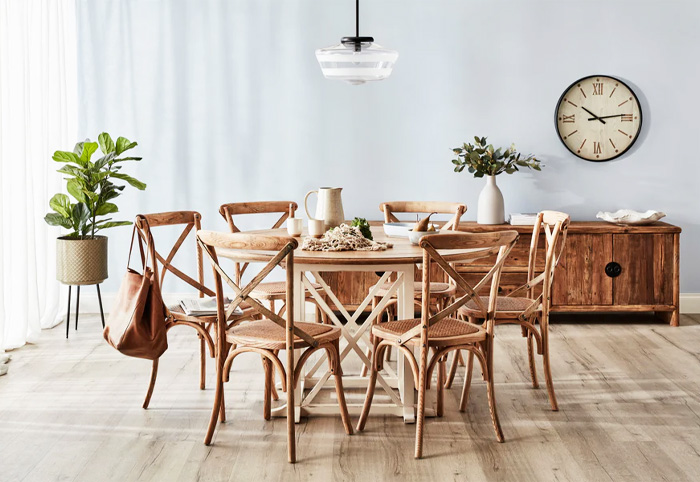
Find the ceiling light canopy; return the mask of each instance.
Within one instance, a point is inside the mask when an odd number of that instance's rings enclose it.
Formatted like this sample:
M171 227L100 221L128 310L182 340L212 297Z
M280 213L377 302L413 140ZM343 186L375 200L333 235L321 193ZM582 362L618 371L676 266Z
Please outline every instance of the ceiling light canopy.
M316 56L325 77L329 79L342 80L354 85L363 84L368 81L382 80L390 76L394 64L398 57L398 51L387 49L375 43L373 37L360 37L359 32L359 0L356 0L356 35L351 37L343 37L340 44L333 46L316 50Z

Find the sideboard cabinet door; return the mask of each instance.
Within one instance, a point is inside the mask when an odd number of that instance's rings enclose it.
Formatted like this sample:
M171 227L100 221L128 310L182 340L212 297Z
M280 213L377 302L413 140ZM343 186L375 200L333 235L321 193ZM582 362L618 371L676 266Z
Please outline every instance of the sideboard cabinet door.
M613 239L613 258L621 267L620 275L613 279L614 304L619 305L674 305L674 297L672 280L674 273L674 253L673 236L665 234L614 234Z
M552 293L552 303L554 307L597 305L611 305L613 301L613 279L605 274L605 267L613 258L613 234L589 234L569 233L566 242L565 251L555 271Z

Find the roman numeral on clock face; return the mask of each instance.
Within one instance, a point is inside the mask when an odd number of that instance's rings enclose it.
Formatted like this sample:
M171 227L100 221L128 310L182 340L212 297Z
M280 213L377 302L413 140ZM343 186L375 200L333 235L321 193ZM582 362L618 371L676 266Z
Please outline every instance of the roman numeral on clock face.
M575 121L575 114L571 114L573 115L563 115L563 123L574 123Z
M633 115L631 114L622 114L621 117L621 121L624 122L632 122L633 120Z
M600 142L595 142L594 140L593 147L593 153L596 154L602 154L602 147Z
M595 82L591 85L593 85L593 94L591 95L602 95L603 93L603 83L601 82Z

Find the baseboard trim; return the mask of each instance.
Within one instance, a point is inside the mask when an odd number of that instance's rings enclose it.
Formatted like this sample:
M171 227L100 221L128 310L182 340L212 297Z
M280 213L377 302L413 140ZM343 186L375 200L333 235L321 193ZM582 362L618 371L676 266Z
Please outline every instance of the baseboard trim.
M686 293L680 295L680 312L684 314L700 314L700 293ZM99 307L97 293L81 293L81 300L80 309L81 313L99 313ZM192 296L192 293L165 293L163 297L167 305L176 304L183 298ZM102 300L105 313L109 312L115 301L116 297L116 293L102 293ZM74 302L71 309L75 309Z

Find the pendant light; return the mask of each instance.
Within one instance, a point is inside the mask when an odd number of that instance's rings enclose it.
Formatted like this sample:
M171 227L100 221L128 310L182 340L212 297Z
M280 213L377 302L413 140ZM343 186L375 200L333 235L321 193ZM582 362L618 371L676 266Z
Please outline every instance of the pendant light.
M398 52L384 48L374 42L374 37L360 37L359 32L359 0L356 0L356 35L352 37L343 37L340 44L334 46L316 50L316 56L322 70L323 75L328 79L342 80L354 85L363 84L368 81L382 80L390 76L394 64L398 57Z

